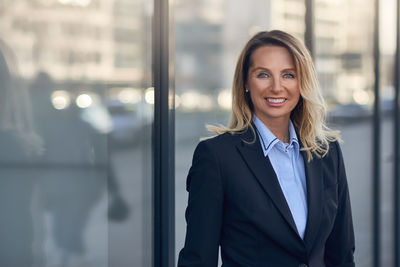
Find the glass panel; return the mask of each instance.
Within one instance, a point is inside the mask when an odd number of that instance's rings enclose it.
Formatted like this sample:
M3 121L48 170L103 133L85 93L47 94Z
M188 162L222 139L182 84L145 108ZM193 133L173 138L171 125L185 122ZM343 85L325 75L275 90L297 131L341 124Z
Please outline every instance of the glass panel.
M194 149L200 138L212 135L205 129L205 124L222 124L227 125L230 115L231 101L231 88L235 66L241 50L249 38L255 33L262 30L281 29L289 32L302 39L304 35L304 15L305 11L304 0L253 0L249 1L233 0L176 0L174 13L176 52L175 56L176 114L176 240L176 259L184 243L186 224L184 216L188 196L185 190L186 177L190 166Z
M393 245L394 240L393 229L394 193L393 189L394 153L394 138L393 140L394 128L393 114L394 108L394 79L393 75L396 45L396 9L397 5L395 0L384 0L380 2L380 54L381 58L380 73L380 86L381 108L381 147L381 215L381 266L390 266L394 265Z
M153 92L151 88L151 26L152 6L146 0L24 0L16 1L6 0L0 2L0 134L0 213L0 266L35 266L39 267L56 266L151 266L152 248L151 129L153 121Z
M372 114L374 75L373 68L373 40L374 2L370 0L343 0L339 1L321 0L316 0L315 8L316 52L316 66L322 90L328 105L330 124L332 128L341 130L342 137L344 141L342 145L351 196L356 242L356 251L355 255L357 266L365 267L372 266L372 208L371 204L372 184Z

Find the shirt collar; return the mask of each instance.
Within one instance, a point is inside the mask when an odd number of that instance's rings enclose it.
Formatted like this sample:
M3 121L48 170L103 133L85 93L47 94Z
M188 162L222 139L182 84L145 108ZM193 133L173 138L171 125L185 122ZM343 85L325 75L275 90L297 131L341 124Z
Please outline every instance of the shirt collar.
M256 129L257 134L258 133L263 151L265 157L266 156L267 156L271 150L276 144L280 142L282 144L283 144L268 128L254 113L253 116L253 121L255 125ZM296 154L296 156L299 156L299 144L296 132L293 124L291 120L289 120L289 128L290 140L289 145L292 145L294 150Z

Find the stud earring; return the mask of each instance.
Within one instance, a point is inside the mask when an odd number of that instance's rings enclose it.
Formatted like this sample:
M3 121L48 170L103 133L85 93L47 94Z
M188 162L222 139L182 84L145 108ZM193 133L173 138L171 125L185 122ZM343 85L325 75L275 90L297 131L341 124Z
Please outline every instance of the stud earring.
M250 91L246 88L245 91L247 93Z

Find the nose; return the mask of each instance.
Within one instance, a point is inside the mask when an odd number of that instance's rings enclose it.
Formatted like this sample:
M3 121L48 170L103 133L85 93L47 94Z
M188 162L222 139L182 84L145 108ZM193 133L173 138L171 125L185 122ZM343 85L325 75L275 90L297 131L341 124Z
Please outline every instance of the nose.
M274 93L278 93L282 91L283 89L281 83L280 77L273 77L271 87L271 91Z

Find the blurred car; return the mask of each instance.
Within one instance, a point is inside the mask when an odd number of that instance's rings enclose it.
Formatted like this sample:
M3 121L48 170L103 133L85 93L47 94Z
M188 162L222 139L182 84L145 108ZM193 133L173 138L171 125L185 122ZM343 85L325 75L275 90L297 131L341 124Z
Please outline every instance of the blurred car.
M106 106L112 122L112 129L109 135L110 139L111 145L119 147L129 146L137 144L148 138L151 133L153 111L152 110L153 106L143 102L132 104L126 104L116 100L110 100Z
M328 118L330 121L337 122L353 122L362 120L367 119L371 117L373 113L372 111L372 107L367 105L361 105L354 103L350 103L348 104L339 104L334 107L328 114Z

